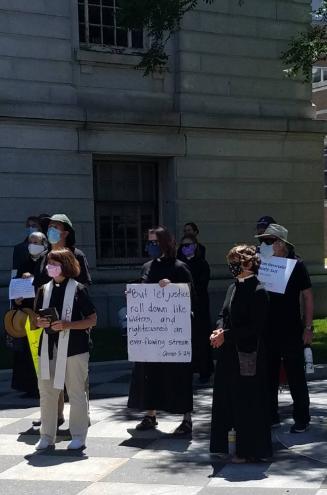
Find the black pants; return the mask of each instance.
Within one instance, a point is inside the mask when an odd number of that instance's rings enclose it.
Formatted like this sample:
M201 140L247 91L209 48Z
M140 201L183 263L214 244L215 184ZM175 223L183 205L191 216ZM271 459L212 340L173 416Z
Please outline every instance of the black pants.
M309 404L309 396L304 368L304 357L303 340L289 344L280 346L275 343L268 343L267 347L268 367L269 365L268 373L270 385L270 401L271 423L279 423L278 402L279 378L281 362L282 358L288 381L290 391L293 401L293 418L296 423L305 424L310 423Z

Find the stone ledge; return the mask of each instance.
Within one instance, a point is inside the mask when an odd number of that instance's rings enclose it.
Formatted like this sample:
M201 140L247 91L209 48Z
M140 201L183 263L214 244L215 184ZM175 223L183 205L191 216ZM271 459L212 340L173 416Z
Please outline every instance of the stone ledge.
M88 108L76 105L51 105L36 103L27 104L14 102L4 104L0 104L0 120L4 121L21 122L22 120L39 122L43 124L61 123L64 127L71 124L75 127L87 124L91 127L99 125L104 128L113 124L152 126L176 127L215 130L221 129L249 131L259 131L307 133L327 134L327 122L323 120L285 118L281 117L234 116L196 113L188 112L134 112L100 109L96 107Z

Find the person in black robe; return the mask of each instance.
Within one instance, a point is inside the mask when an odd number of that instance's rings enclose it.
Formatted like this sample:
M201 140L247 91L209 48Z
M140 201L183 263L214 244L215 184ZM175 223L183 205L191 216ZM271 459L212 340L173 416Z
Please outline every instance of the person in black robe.
M199 372L199 383L207 383L213 371L213 363L211 349L209 339L212 329L210 315L210 310L208 288L210 277L210 268L208 262L200 255L199 245L196 237L191 235L184 235L180 243L179 254L178 258L187 265L191 273L194 285L194 289L196 294L196 303L194 309L194 320L192 338L192 357L193 373Z
M263 338L267 323L268 309L269 302L267 293L255 276L260 262L254 246L240 245L233 248L228 254L229 267L236 280L228 289L220 317L217 323L217 328L210 337L213 347L218 348L214 384L210 449L212 453L228 453L228 432L232 429L236 430L236 455L232 458L232 462L239 463L266 459L272 455L269 404L267 393L266 360Z
M28 262L29 258L29 253L28 249L29 241L28 239L30 234L36 232L41 232L41 226L39 218L35 216L30 216L26 219L25 228L25 232L26 232L24 241L14 246L12 261L12 270L15 271L20 269L23 263Z
M12 349L13 347L13 370L11 386L12 388L21 392L25 392L27 397L38 397L38 386L36 373L27 337L13 338ZM40 232L34 232L29 235L27 239L27 250L28 254L27 258L22 258L19 264L16 265L17 273L15 278L26 278L34 276L38 265L38 260L41 255L47 252L47 241L45 235ZM15 300L12 304L14 308L28 308L33 309L34 305L34 298L22 299Z
M196 240L199 234L199 229L197 225L193 222L188 222L184 224L183 230L183 234L184 236L188 236L190 235L196 238ZM206 247L197 240L198 244L198 254L201 258L205 259L206 257ZM180 245L177 252L177 256L179 259L182 254L181 250L181 246Z
M177 427L174 433L178 435L190 434L192 430L191 413L193 409L192 368L192 363L158 363L148 362L146 363L135 363L133 370L130 386L128 402L128 407L133 409L146 410L147 412L142 421L135 428L139 430L147 430L157 427L156 411L160 410L175 414L184 414L183 422ZM170 283L189 283L192 287L192 277L186 265L176 258L175 241L166 227L160 226L149 231L147 251L152 260L144 264L142 269L141 278L144 283L158 283L162 288Z

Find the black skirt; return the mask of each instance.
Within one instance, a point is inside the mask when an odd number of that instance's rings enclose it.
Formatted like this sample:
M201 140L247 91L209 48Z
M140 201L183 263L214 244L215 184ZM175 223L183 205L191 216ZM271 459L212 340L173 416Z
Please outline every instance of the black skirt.
M133 370L129 394L128 407L140 410L162 410L170 413L181 414L193 411L192 368L191 363L135 363Z

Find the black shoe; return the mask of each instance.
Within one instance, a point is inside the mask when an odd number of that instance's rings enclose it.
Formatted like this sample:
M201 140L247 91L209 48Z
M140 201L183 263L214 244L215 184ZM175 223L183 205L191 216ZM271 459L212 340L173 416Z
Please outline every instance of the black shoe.
M210 383L210 375L208 376L200 376L198 382L201 385L205 385Z
M192 421L190 420L186 420L184 419L180 425L174 430L173 435L178 436L183 436L192 434Z
M32 421L32 425L35 427L40 427L41 425L41 419L37 419L37 420Z
M305 423L296 423L290 427L290 433L303 433L309 429L309 423L303 424Z
M139 424L136 425L135 429L140 431L144 431L148 430L153 429L158 425L158 422L156 420L156 416L152 416L146 415Z

